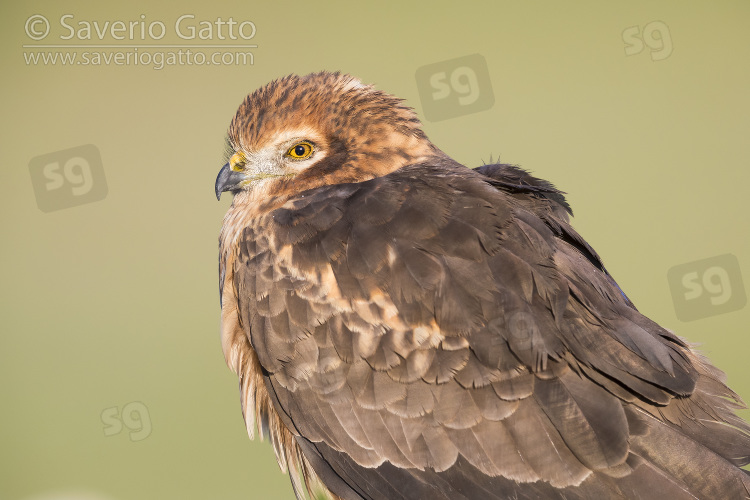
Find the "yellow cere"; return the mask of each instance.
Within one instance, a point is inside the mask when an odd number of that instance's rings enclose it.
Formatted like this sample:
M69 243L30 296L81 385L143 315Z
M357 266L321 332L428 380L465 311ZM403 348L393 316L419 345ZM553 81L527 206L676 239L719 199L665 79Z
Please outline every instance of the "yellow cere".
M287 151L286 155L294 159L305 159L312 155L314 149L312 144L306 141L302 141L294 145Z
M244 168L246 160L245 155L241 152L237 152L230 158L229 162L230 168L234 171L240 171Z

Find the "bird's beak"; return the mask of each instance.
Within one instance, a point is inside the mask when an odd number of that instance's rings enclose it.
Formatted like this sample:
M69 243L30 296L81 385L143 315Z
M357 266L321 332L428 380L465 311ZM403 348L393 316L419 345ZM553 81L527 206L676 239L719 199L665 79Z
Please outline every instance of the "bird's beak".
M240 188L240 183L245 179L245 175L239 172L237 172L231 169L229 163L227 163L221 169L217 177L215 185L215 193L218 201L219 200L222 192L237 190Z

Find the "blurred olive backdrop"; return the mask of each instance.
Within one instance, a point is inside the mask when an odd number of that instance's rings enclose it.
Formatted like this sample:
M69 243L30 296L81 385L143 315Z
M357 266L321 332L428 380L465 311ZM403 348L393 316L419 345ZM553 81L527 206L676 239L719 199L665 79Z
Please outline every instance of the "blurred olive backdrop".
M731 311L698 307L699 319L680 321L667 274L672 267L733 253L750 282L750 212L748 208L750 107L750 4L745 0L713 2L501 2L488 5L466 2L388 4L200 1L164 6L140 0L119 3L33 1L0 8L0 55L2 61L0 205L2 209L0 381L0 499L292 499L288 479L278 471L269 443L249 442L241 418L236 378L224 364L218 335L217 235L230 198L216 202L212 186L222 162L225 130L245 94L282 74L342 69L405 99L424 118L430 94L419 96L418 68L475 54L484 57L492 91L483 89L483 110L424 124L430 139L468 167L496 158L523 166L565 190L576 213L575 226L601 254L609 270L643 313L695 343L728 374L730 386L750 401L747 360L750 311L739 298ZM153 64L34 64L32 53L87 53L86 43L105 54L179 51L190 45L258 45L251 48L219 48L230 53L252 52L245 64L172 64L156 70ZM92 144L101 156L101 171L92 178L97 195L70 195L71 186L87 183L75 162L66 171L66 150ZM207 27L214 29L210 37L189 39L189 27ZM735 298L741 296L741 272L729 269ZM227 28L216 20L235 20L233 41ZM183 33L175 33L175 20L186 14ZM82 200L79 206L56 209L68 200ZM55 48L27 47L36 44L62 45ZM90 40L80 29L90 24ZM192 50L211 55L211 47ZM95 157L81 153L95 167ZM134 39L126 30L134 22Z

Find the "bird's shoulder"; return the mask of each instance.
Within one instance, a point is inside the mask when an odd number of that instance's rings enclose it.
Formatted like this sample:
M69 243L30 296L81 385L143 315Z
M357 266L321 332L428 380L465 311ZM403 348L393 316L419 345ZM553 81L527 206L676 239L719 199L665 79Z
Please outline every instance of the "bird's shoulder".
M505 373L545 371L549 360L560 362L567 355L626 385L627 389L654 402L666 402L673 394L690 394L695 384L694 370L681 353L687 347L680 339L638 313L603 268L598 257L558 211L567 207L562 194L549 184L508 165L472 170L447 160L413 165L365 182L327 186L301 193L247 227L240 239L234 271L247 293L241 297L248 322L274 318L274 326L252 336L261 361L271 369L283 366L278 348L291 348L294 341L309 334L313 325L334 323L353 332L342 336L347 340L356 337L368 342L365 360L377 370L394 372L406 368L408 355L428 337L428 348L459 361L434 378L439 383L452 376L466 377L465 384L479 386ZM415 331L408 344L391 338ZM281 329L279 317L287 317Z

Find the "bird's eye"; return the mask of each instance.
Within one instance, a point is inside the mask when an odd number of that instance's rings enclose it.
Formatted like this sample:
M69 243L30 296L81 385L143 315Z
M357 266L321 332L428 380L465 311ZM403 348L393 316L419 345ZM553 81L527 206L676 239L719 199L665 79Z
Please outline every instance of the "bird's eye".
M314 149L312 144L306 141L302 141L294 145L287 151L286 155L294 159L305 159L311 156Z
M240 171L244 168L246 161L245 155L241 152L237 152L230 158L229 162L230 168L235 171Z

